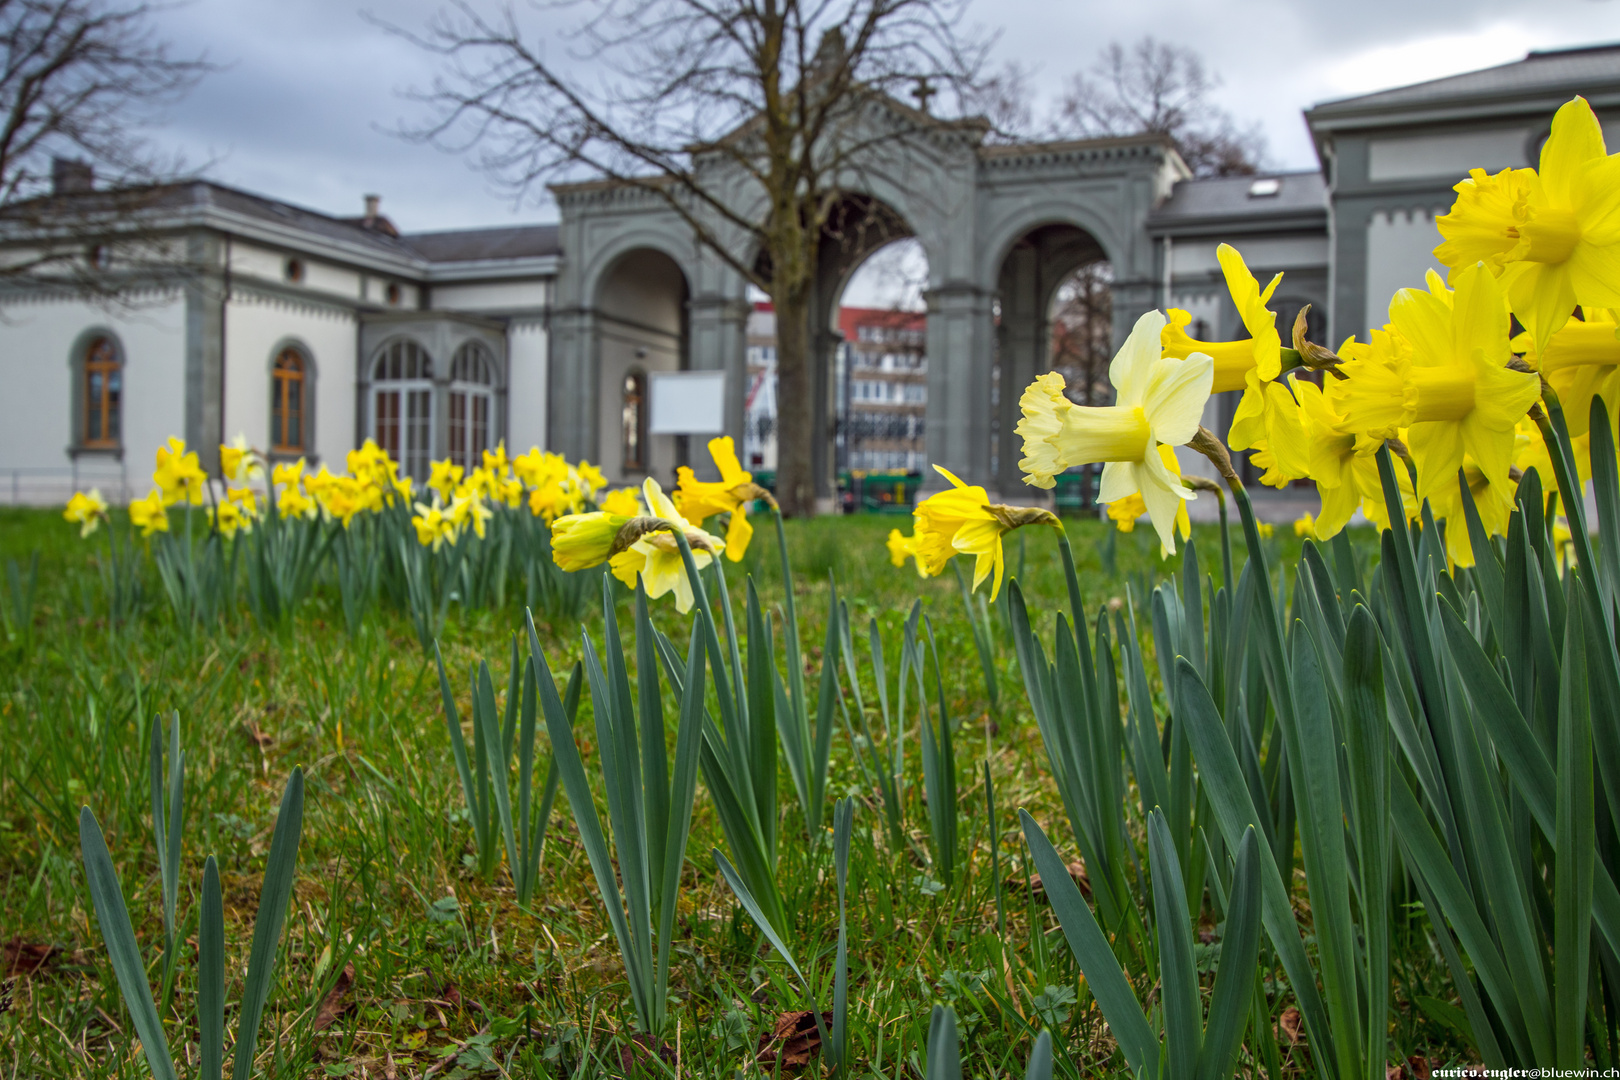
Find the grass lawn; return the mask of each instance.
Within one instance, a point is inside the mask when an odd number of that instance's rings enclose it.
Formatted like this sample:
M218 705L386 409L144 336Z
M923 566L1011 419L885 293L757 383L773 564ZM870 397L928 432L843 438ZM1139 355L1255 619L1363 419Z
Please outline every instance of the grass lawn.
M220 625L188 632L174 623L149 567L145 611L123 628L107 625L97 569L101 538L82 541L55 511L0 510L0 565L16 561L18 576L5 578L6 635L0 665L0 921L12 975L0 1020L0 1075L141 1076L146 1072L89 903L79 851L78 812L88 804L106 832L154 988L160 981L163 926L144 737L154 716L180 715L187 772L177 977L161 1009L184 1076L196 1071L194 1015L197 890L205 855L218 856L226 910L227 1000L239 996L277 800L294 765L305 767L308 789L297 882L259 1046L259 1073L280 1076L575 1076L658 1070L624 1046L634 1026L622 964L565 797L556 801L532 910L520 909L504 870L487 883L474 872L471 829L432 666L404 615L380 606L351 641L332 585L322 584L285 632L264 632L240 611ZM912 601L919 596L937 638L944 697L955 724L963 867L951 889L933 877L913 724L907 750L906 845L892 850L843 728L833 737L829 799L853 794L857 804L850 870L851 1030L856 1076L919 1076L931 1005L952 1004L963 1028L968 1075L1020 1075L1036 1029L1054 1028L1061 1074L1124 1070L1039 888L1031 890L1016 810L1027 808L1070 859L1075 851L998 606L990 607L1000 708L994 712L954 574L926 581L888 564L883 538L908 519L869 516L788 523L810 686L818 672L831 576L859 634L875 618L893 655ZM766 1045L793 1071L795 1045L770 1040L780 1014L812 1007L717 874L713 850L724 845L708 793L700 782L682 886L672 968L673 1044L685 1075L731 1076ZM829 835L806 837L785 767L779 779L780 880L800 951L827 1002L837 917ZM1101 522L1069 521L1086 603L1124 609L1145 641L1151 634L1150 588L1183 560L1162 561L1148 527L1110 541ZM441 644L464 723L470 715L469 668L486 657L503 696L511 636L523 623L517 604L501 611L452 611ZM1008 542L1008 562L1046 628L1066 594L1051 532L1026 528ZM603 626L599 610L581 622L534 613L551 667L563 674ZM767 609L781 604L774 532L763 526L742 566L728 566L740 621L743 573L753 573ZM587 771L599 779L588 692L576 728ZM668 600L654 603L653 621L682 645L688 625ZM1220 578L1217 531L1197 527L1200 567ZM1442 1038L1412 1019L1393 1038L1403 1048ZM31 612L18 594L32 552L41 553ZM1279 529L1272 552L1290 574L1299 542ZM1264 972L1273 1018L1290 1005L1285 983ZM621 629L630 640L629 593L614 583ZM1125 808L1139 845L1144 821L1133 794ZM986 818L985 765L994 784L996 820Z

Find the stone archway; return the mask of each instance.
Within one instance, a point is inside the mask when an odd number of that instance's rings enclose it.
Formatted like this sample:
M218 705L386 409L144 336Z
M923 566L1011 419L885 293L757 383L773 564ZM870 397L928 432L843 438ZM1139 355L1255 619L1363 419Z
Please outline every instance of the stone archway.
M1010 243L996 277L999 314L997 330L994 453L995 487L1006 496L1016 494L1024 487L1017 464L1021 453L1016 427L1020 418L1019 399L1024 387L1051 367L1052 345L1051 308L1058 289L1074 271L1093 263L1110 261L1102 243L1088 231L1067 222L1050 222L1033 227Z
M780 409L811 408L817 437L812 466L818 496L831 497L833 476L832 361L837 342L830 323L845 276L872 249L900 235L914 235L928 256L926 457L976 484L1009 490L1016 393L995 405L996 298L1031 315L1016 324L1025 341L1033 340L1063 263L1104 253L1114 271L1114 336L1118 342L1139 314L1158 302L1163 270L1147 227L1148 215L1189 172L1166 137L1154 136L986 146L987 126L972 120L938 120L875 96L846 135L857 147L837 181L848 207L872 218L866 240L823 240L822 268L809 323L815 367L811 402L778 401ZM659 195L631 184L587 183L554 187L561 213L561 258L552 321L552 445L568 454L606 460L605 434L599 421L598 323L605 259L638 247L656 247L677 262L688 282L690 366L728 371L727 432L742 441L747 286L726 260L699 243L693 230ZM707 189L735 191L737 211L764 213L763 195L737 165L719 157L701 163ZM1011 363L1004 386L1043 369L1029 347L1006 341ZM716 223L710 236L734 236L737 261L750 259L746 231Z
M650 475L669 488L681 456L676 436L647 433L648 378L653 372L682 370L690 367L689 288L687 276L675 259L655 247L637 247L620 254L603 272L596 285L593 305L595 337L595 425L598 432L596 464L615 482L636 483ZM589 407L577 402L571 408Z
M815 359L813 417L816 431L822 433L811 477L823 509L830 509L836 494L836 429L838 409L835 355L844 338L837 328L843 294L856 270L875 252L896 240L915 236L915 232L902 214L885 201L866 194L848 194L833 211L823 232L818 259L818 280L811 308L811 351Z

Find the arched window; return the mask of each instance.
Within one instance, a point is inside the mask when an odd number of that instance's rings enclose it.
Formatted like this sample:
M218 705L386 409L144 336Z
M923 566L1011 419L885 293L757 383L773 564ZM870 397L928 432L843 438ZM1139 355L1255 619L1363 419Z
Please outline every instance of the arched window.
M403 473L418 479L426 478L433 444L433 394L431 358L419 345L406 339L394 339L380 349L374 362L371 418L372 436L379 446L400 463Z
M81 419L82 445L88 448L116 448L121 445L122 365L120 353L112 338L99 335L88 343L83 356L82 403Z
M449 455L453 463L469 471L482 465L482 452L492 446L495 364L489 350L479 342L468 342L459 348L452 358L448 410Z
M272 370L271 407L271 448L274 453L302 454L306 449L309 388L307 364L301 352L295 348L287 347L277 355Z
M622 394L622 445L621 468L623 472L645 472L647 467L646 454L647 382L645 372L633 371L625 376Z

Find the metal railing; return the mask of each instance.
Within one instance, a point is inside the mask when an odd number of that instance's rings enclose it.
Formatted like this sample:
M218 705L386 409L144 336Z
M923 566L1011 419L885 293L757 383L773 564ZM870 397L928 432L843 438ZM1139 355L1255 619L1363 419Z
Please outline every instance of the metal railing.
M45 506L65 503L75 491L98 488L103 496L111 505L128 503L131 494L127 469L120 463L116 465L94 465L75 462L67 466L23 467L0 466L0 504Z

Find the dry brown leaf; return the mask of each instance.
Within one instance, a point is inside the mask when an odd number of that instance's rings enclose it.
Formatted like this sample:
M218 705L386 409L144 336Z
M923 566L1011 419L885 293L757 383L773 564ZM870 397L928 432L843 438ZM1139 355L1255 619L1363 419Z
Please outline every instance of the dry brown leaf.
M1066 865L1070 875L1087 901L1091 899L1092 893L1088 874L1082 861L1074 860ZM1039 874L1032 874L1029 881L1031 894L1037 898L1045 897L1045 890ZM1006 891L1020 891L1024 885L1021 877L1011 877L1003 884Z
M274 737L262 731L256 722L250 719L242 722L241 729L248 739L261 749L267 749L275 742Z
M84 964L86 961L82 953L72 952L55 945L25 942L18 937L4 943L3 949L5 977L10 978L48 974L49 970L63 963Z
M1279 1018L1278 1025L1280 1031L1288 1040L1292 1044L1298 1044L1302 1038L1302 1016L1299 1009L1291 1006L1284 1010Z
M813 1012L803 1010L780 1013L771 1031L760 1035L757 1048L756 1062L768 1070L774 1070L779 1064L782 1069L794 1069L806 1067L820 1047L820 1035ZM821 1014L823 1024L831 1026L833 1014L825 1012Z
M345 967L330 990L322 1001L314 1023L314 1031L320 1032L331 1026L339 1017L353 1008L353 1003L344 1000L355 979L355 968L351 961Z
M621 1070L624 1076L650 1074L647 1064L656 1059L673 1068L679 1063L674 1048L669 1044L644 1033L635 1033L625 1045L621 1046L618 1052Z

